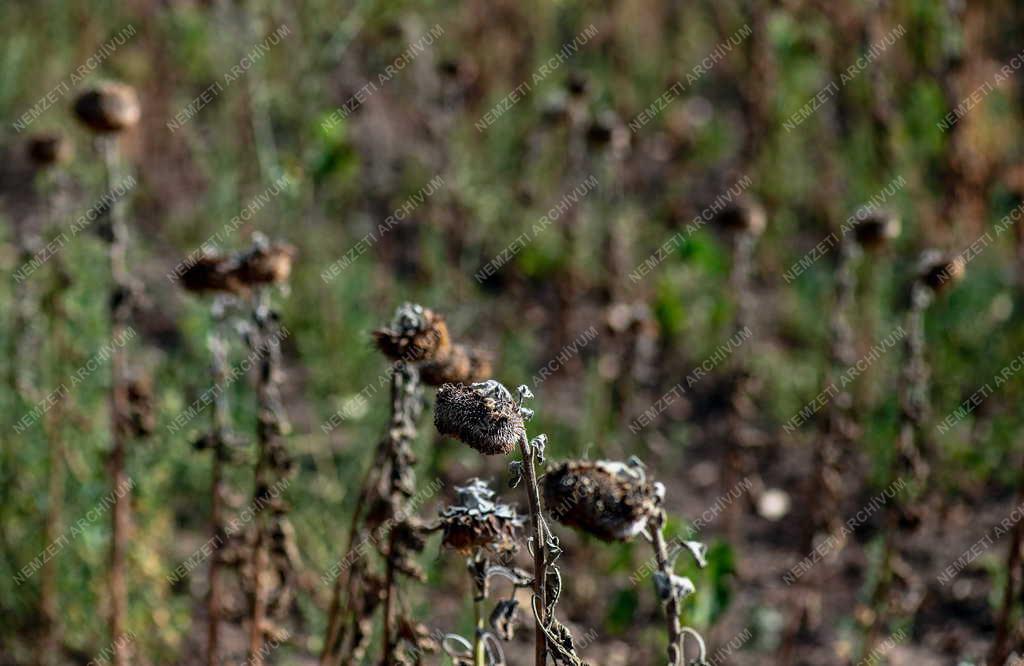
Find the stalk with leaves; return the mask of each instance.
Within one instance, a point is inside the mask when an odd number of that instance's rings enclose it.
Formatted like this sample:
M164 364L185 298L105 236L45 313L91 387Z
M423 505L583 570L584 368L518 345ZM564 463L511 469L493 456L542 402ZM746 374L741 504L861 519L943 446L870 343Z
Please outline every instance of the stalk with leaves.
M900 403L899 434L891 466L890 483L902 482L906 485L886 507L879 572L871 597L874 615L866 630L861 652L866 656L874 648L879 632L891 616L893 578L897 570L906 571L902 558L905 535L918 527L921 519L918 503L925 497L930 480L929 451L924 432L929 413L929 367L926 356L925 314L937 297L962 280L965 274L965 261L959 255L949 256L935 250L927 250L921 257L916 274L910 285L909 303L906 315L905 360L902 372L903 386Z
M383 605L384 625L383 648L385 659L396 659L405 642L417 653L429 647L419 626L397 610L399 576L422 578L422 573L411 556L423 548L424 526L409 512L409 500L415 492L415 453L413 447L423 406L423 385L437 386L447 381L472 381L491 370L488 356L464 345L452 343L442 315L416 304L406 303L398 307L390 323L373 334L375 347L393 363L388 371L391 386L389 428L378 444L360 489L349 528L343 575L336 575L328 617L327 636L320 659L321 665L351 663L363 657L372 633L372 619L379 605ZM373 573L361 547L372 540L384 561L383 577Z
M654 581L657 594L666 611L667 655L669 666L680 666L690 663L685 661L684 640L688 635L698 643L699 663L704 662L706 652L703 639L694 629L682 625L680 619L682 600L696 591L692 581L673 572L674 562L680 551L688 550L701 568L706 565L704 545L698 542L680 540L674 541L671 550L665 537L666 513L663 507L665 492L663 483L649 481L643 464L635 456L626 462L577 460L550 466L545 477L544 494L547 505L557 507L556 519L563 524L582 531L604 542L627 542L642 534L651 544L654 552Z
M465 662L477 666L505 663L499 640L510 641L514 635L518 605L515 595L517 590L533 584L529 574L507 564L518 549L517 537L523 521L514 508L501 502L485 482L474 478L466 486L456 487L456 502L441 511L440 520L436 528L443 532L442 546L467 556L466 564L473 586L474 631L472 643L456 634L444 635L443 646L447 655L457 663ZM509 597L498 602L485 621L486 605L494 578L504 578L513 583Z
M224 256L205 253L196 258L188 257L183 262L184 269L181 273L181 284L188 291L199 294L208 293L215 294L210 307L211 327L207 340L210 357L210 369L214 390L211 429L194 443L195 448L211 451L210 515L213 549L210 559L208 579L206 666L216 666L219 662L219 648L223 601L223 585L221 568L224 558L222 549L228 537L224 523L225 492L224 481L225 466L231 459L231 445L236 443L232 432L230 408L227 393L229 343L224 331L225 319L235 297L227 277L233 269L229 267L231 260Z
M561 553L560 541L551 531L544 518L536 465L543 464L547 438L544 434L529 438L524 424L533 416L533 411L522 404L533 395L525 385L518 387L516 399L504 385L494 380L469 384L444 384L438 392L434 423L439 433L458 439L484 455L507 455L518 447L522 458L511 463L512 487L525 483L529 509L532 534L529 544L533 557L532 588L532 609L535 621L535 665L544 666L549 655L557 664L584 664L577 655L574 641L569 630L555 618L555 607L561 593L561 576L554 564Z
M297 555L290 541L291 528L287 518L287 506L280 493L293 472L293 462L284 442L290 427L281 399L282 368L281 343L289 331L281 324L279 312L272 307L271 291L272 285L286 283L291 271L296 249L287 244L270 242L263 234L254 234L253 247L236 258L228 273L232 281L253 294L250 325L244 328L243 337L252 357L257 359L256 386L257 410L255 482L252 503L254 510L252 545L249 561L248 591L250 600L248 660L255 666L264 663L266 639L284 640L289 634L278 624L290 611Z
M126 554L131 526L129 481L126 470L127 442L121 422L131 410L126 381L126 355L121 343L129 329L129 321L136 294L128 269L127 256L128 241L124 205L120 199L109 204L107 246L111 283L109 301L110 334L114 343L110 359L111 371L110 406L111 448L108 461L110 478L115 497L113 508L109 576L110 608L110 638L113 649L113 666L122 666L130 661L130 641L120 640L126 633L127 602ZM78 120L97 134L97 144L103 159L106 191L112 191L122 172L117 135L137 125L141 115L137 93L128 85L107 83L82 93L75 102L74 110Z
M735 311L732 324L733 336L748 335L755 308L754 295L751 288L751 274L753 270L753 252L766 227L767 219L766 211L758 201L748 195L724 207L716 216L715 223L727 235L732 259L729 277L729 284L735 300ZM753 395L755 381L752 376L748 353L741 348L732 359L733 369L725 436L721 446L723 458L722 493L727 494L740 480L750 466L745 451L750 439L747 424L753 412ZM725 530L734 545L740 542L737 514L740 504L732 503L726 510L724 518Z

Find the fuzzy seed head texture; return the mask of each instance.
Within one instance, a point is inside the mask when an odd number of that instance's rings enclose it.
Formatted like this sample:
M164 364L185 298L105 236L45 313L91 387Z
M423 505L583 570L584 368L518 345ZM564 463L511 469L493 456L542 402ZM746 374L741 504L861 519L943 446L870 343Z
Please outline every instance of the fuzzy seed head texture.
M440 528L443 532L442 545L467 555L478 548L487 548L495 552L513 552L516 548L517 533L525 520L510 506L495 500L495 494L484 481L474 478L465 486L456 487L456 502L440 511Z
M648 522L657 515L663 498L664 486L648 481L642 469L632 464L610 461L567 461L548 468L544 481L545 506L555 519L565 525L579 529L604 541L629 541L645 529Z
M390 324L373 332L374 343L381 352L390 359L414 363L443 359L450 354L452 347L446 323L441 315L418 304L405 303L398 307Z
M134 88L125 84L108 82L85 91L78 97L74 105L74 112L79 121L95 132L102 133L120 132L134 127L140 121L141 111L138 96Z
M485 455L508 455L525 434L524 420L520 407L506 388L496 380L467 385L450 383L445 384L438 390L434 422L439 433L456 438Z

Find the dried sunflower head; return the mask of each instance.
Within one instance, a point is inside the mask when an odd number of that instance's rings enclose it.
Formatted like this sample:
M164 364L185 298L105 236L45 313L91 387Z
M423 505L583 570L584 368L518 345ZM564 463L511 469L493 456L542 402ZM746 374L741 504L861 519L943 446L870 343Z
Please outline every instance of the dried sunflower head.
M483 380L492 374L491 356L487 353L461 345L457 344L451 346L449 353L443 357L423 363L420 367L420 375L423 382L431 386L439 386L446 383L456 383L467 384Z
M272 243L262 236L257 236L251 249L238 257L236 266L231 272L231 277L243 285L251 287L284 282L289 278L294 260L297 253L295 246L285 243Z
M894 211L879 208L867 207L859 210L855 213L853 231L856 242L861 246L870 250L879 249L898 237L901 232L901 221Z
M391 323L386 327L373 332L374 343L380 351L393 360L402 360L408 362L430 361L446 357L451 352L451 344L446 323L441 315L418 304L404 303L396 311Z
M490 380L469 385L459 384L445 384L438 390L434 422L437 429L441 434L457 438L485 455L508 454L525 434L523 411L505 387L497 381Z
M725 206L715 217L715 223L725 230L731 233L746 232L756 236L762 234L766 227L767 216L764 207L754 198L747 196Z
M182 285L186 290L198 293L211 292L239 293L245 289L233 273L237 265L232 258L213 253L204 253L194 260L187 260L190 262L181 274L180 279Z
M567 461L549 468L544 479L545 504L554 518L565 525L580 529L605 541L628 541L645 529L647 522L657 514L665 491L661 484L647 481L642 468L632 464L609 461Z
M443 532L442 545L467 555L477 548L487 548L496 552L514 552L517 532L524 522L512 507L495 500L495 494L484 481L474 478L465 486L456 487L456 502L440 511L440 528Z
M123 131L136 125L140 119L141 113L139 101L136 91L130 86L118 83L108 82L86 91L79 96L74 105L74 113L81 122L94 131L103 133Z
M930 250L923 253L919 266L918 279L935 293L939 293L961 281L965 277L966 263L961 255L946 255L934 250Z
M63 135L55 133L45 133L29 137L25 145L26 154L33 165L39 168L49 167L69 161L73 152L72 145Z

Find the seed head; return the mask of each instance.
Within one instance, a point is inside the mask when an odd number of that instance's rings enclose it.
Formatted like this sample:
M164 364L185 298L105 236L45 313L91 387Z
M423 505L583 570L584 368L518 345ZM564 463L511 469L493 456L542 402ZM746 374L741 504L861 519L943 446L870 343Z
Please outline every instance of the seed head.
M38 168L44 168L64 163L70 160L73 153L72 144L62 135L55 133L46 133L29 137L26 144L26 153L30 161Z
M272 243L260 236L255 239L253 248L237 258L237 266L232 269L232 276L245 286L252 287L285 282L289 278L294 260L297 253L296 248L290 244L277 242Z
M766 227L766 212L762 205L751 197L744 197L724 207L715 218L715 223L725 230L731 233L747 232L755 236L762 234Z
M135 126L140 120L141 112L137 92L130 86L119 83L107 82L86 91L79 96L74 105L74 113L82 123L94 131L100 133L119 132Z
M625 463L609 461L568 461L548 468L544 481L545 504L555 519L566 525L580 529L604 541L628 541L644 530L649 520L657 515L664 493L664 486L647 481L641 468Z
M901 220L892 210L873 208L862 208L855 213L853 230L855 238L858 244L867 249L872 250L879 249L898 237L901 232Z
M956 284L964 278L966 269L966 262L961 256L944 254L934 250L929 250L923 254L919 265L918 278L921 282L937 294Z
M426 362L420 366L421 378L424 383L431 386L439 386L446 383L468 384L483 380L492 374L491 355L479 350L469 348L463 345L456 344L451 346L448 354L442 358Z
M204 253L189 264L180 277L181 284L186 290L199 293L212 292L239 293L245 289L238 281L233 272L237 266L231 257L213 253Z
M508 454L525 434L523 415L519 406L505 387L497 381L491 380L470 385L446 383L438 390L434 422L439 433L456 438L485 455Z
M516 548L516 534L524 521L511 506L495 501L495 493L481 480L473 478L467 486L456 487L456 503L440 511L441 520L439 528L443 530L442 545L467 555L477 548L487 548L496 552L513 552Z
M374 341L378 349L391 359L412 362L430 361L446 356L452 348L446 323L441 315L418 304L406 303L398 307L391 323L386 327L373 332Z

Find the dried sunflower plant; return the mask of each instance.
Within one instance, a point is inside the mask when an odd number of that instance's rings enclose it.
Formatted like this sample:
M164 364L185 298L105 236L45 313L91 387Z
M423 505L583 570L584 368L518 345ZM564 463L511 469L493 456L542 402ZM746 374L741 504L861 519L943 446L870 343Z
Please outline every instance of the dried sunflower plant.
M374 346L392 363L389 372L391 387L389 425L364 476L350 523L346 553L330 571L334 586L328 616L327 635L319 662L324 665L354 663L364 657L373 633L373 620L378 608L382 608L383 622L382 654L384 663L413 663L426 651L437 651L436 641L400 607L399 580L404 577L422 581L426 577L414 557L424 549L429 526L413 514L416 485L414 445L424 405L424 384L434 386L447 381L473 381L490 370L489 356L469 347L452 342L443 316L418 304L405 303L398 308L389 324L373 333ZM364 556L372 543L383 561L383 574L378 574Z
M962 257L931 249L922 253L909 288L909 305L906 314L906 339L900 398L899 433L890 473L893 480L907 479L907 487L888 504L883 530L880 569L872 594L873 617L866 629L862 654L869 654L874 647L879 632L891 616L894 604L893 584L898 573L909 593L902 595L900 606L911 614L923 597L922 585L904 559L905 536L921 525L921 504L926 498L930 479L929 448L924 432L930 411L929 390L930 371L926 355L925 314L938 296L948 292L966 276L966 263Z
M60 256L53 257L51 271L39 293L33 293L25 279L27 267L32 265L34 239L23 220L15 225L14 240L21 268L13 275L12 332L8 353L10 373L8 384L12 395L19 393L30 397L35 404L44 399L37 380L48 370L56 373L62 361L74 356L70 339L70 320L66 300L73 280ZM26 142L25 153L32 168L42 203L41 217L43 226L54 224L61 218L65 174L61 166L71 158L72 145L59 133L46 133L30 137ZM46 506L43 530L43 543L52 543L58 538L63 520L64 491L66 472L63 460L66 455L64 422L75 416L72 408L60 401L45 413L42 422L46 445ZM41 633L37 656L38 663L47 665L57 663L62 639L58 570L54 561L44 563L40 576L38 607ZM45 344L36 344L31 340L33 315L37 308L47 323L46 334L52 348L48 350ZM24 355L20 350L33 348L39 356Z
M300 568L286 501L274 489L282 487L293 473L294 463L285 445L285 438L292 430L280 398L283 373L281 361L281 341L287 333L271 300L271 286L287 282L296 252L292 246L284 243L271 243L263 234L254 234L253 246L235 259L232 273L244 291L252 293L251 325L243 329L243 337L252 357L258 358L256 378L257 413L255 482L252 505L259 508L253 521L251 555L248 561L247 592L250 598L249 650L248 663L258 666L264 662L267 641L276 646L291 634L281 624L288 616L294 603L297 572Z
M507 564L518 549L518 533L524 521L514 508L496 499L495 492L484 482L474 477L466 486L456 487L456 502L440 511L440 520L434 528L443 532L442 546L467 556L466 565L472 582L475 625L473 640L468 640L457 634L443 635L442 649L458 666L477 666L506 663L500 641L510 641L514 637L518 607L516 592L521 588L529 588L533 580L529 573ZM499 600L490 613L486 613L485 605L489 596L493 579L504 578L513 584L508 598Z
M756 300L751 284L751 275L755 268L754 251L767 226L767 213L763 205L751 195L744 195L727 205L715 215L714 222L727 238L731 255L729 282L735 301L735 312L732 325L734 335L748 334L753 323ZM749 450L757 441L750 423L754 420L756 384L750 364L750 352L743 347L732 360L734 367L730 387L729 408L722 445L724 474L720 483L725 494L747 475L747 471L753 468ZM738 529L739 504L730 504L724 517L725 529L731 542L737 544L741 541Z
M675 559L685 549L702 569L706 564L706 547L701 542L680 540L681 547L670 550L665 535L667 516L664 507L665 488L663 484L649 480L641 460L634 457L627 462L578 460L565 462L549 467L544 478L544 498L556 520L606 542L628 542L641 535L653 545L655 569L653 579L658 599L664 605L668 640L667 657L669 666L706 663L706 648L703 638L695 629L681 624L682 601L697 590L690 579L674 573ZM697 645L697 658L693 661L686 660L684 643L687 636Z
M836 384L836 376L842 369L853 366L857 359L856 340L850 319L857 295L857 266L866 253L877 254L898 237L901 229L900 219L891 211L875 207L860 209L854 213L851 233L842 237L835 274L835 296L829 324L829 365L826 385ZM842 496L843 462L858 434L859 427L851 411L853 399L845 385L829 403L823 418L819 420L820 444L814 447L813 473L807 496L815 510L805 527L801 548L803 553L812 549L814 536L822 527L834 533L838 528L838 519Z
M840 374L847 368L853 367L857 360L857 342L851 319L856 304L858 288L857 269L865 256L876 257L900 235L901 219L891 210L872 206L857 209L848 220L849 233L842 233L834 279L834 296L829 319L827 361L824 382L825 387L840 387L817 422L817 440L813 447L811 471L804 492L809 515L802 527L798 546L801 553L811 552L816 536L823 532L833 534L840 533L842 504L845 496L844 480L850 477L844 472L860 432L860 425L854 409L854 399L845 382L840 381ZM820 591L828 574L821 568L818 581L807 579L795 608L791 626L798 627L820 603ZM844 546L840 541L832 552L838 552Z
M540 434L531 439L527 437L525 424L535 413L522 404L533 396L525 385L518 386L516 398L501 382L491 379L483 382L443 384L437 392L437 402L434 412L434 425L440 433L459 440L484 455L508 455L518 447L521 458L510 464L513 488L524 485L528 502L531 534L527 542L534 561L534 570L529 578L512 574L514 586L529 584L532 588L531 604L535 622L535 663L539 666L547 664L549 655L556 664L575 666L583 665L571 634L555 617L555 607L561 594L562 580L555 563L562 551L560 542L545 522L537 465L543 464L548 435ZM515 612L515 607L507 604L496 609L502 622L508 624ZM480 637L474 643L473 657L477 660L484 658L486 650L479 647Z
M272 243L258 233L250 250L230 255L210 252L185 260L180 283L187 291L200 295L212 295L211 312L212 326L207 340L211 358L213 408L211 429L192 444L198 450L210 450L213 458L211 468L211 522L213 551L210 559L208 585L206 663L219 664L220 625L226 611L221 570L226 563L244 564L252 604L251 627L264 627L258 633L250 630L250 649L257 660L262 658L263 638L270 633L275 639L286 634L282 629L271 630L271 624L266 618L268 604L262 581L275 580L277 616L283 616L291 596L286 583L294 570L295 550L283 501L270 489L282 486L291 472L291 462L279 438L288 431L279 396L280 369L279 348L281 335L276 314L269 308L270 288L287 281L296 251L285 243ZM225 486L225 465L243 460L245 441L234 432L226 389L231 378L228 363L230 344L225 330L231 323L239 331L254 356L259 359L258 398L260 403L255 506L272 508L269 524L258 523L253 546L248 549L228 532L224 519L228 490ZM252 324L242 312L251 310ZM251 558L245 556L246 549L253 551ZM274 575L260 574L271 569Z
M78 120L95 134L97 147L102 154L107 191L111 191L118 180L122 168L117 138L121 133L136 126L141 118L141 109L136 91L129 86L117 83L105 83L81 93L74 105L74 112ZM126 573L126 556L131 525L131 498L128 492L117 493L112 512L112 525L109 584L110 602L110 630L115 666L128 663L131 658L131 641L117 640L126 634L126 619L128 608ZM128 330L132 310L139 298L139 291L129 271L127 257L128 248L127 227L123 202L115 200L109 205L107 230L108 254L111 280L109 314L111 338L115 340L123 339ZM112 442L109 458L109 471L113 488L125 488L128 483L126 468L128 429L124 425L131 410L126 353L121 346L114 346L110 357L111 377L110 401Z

